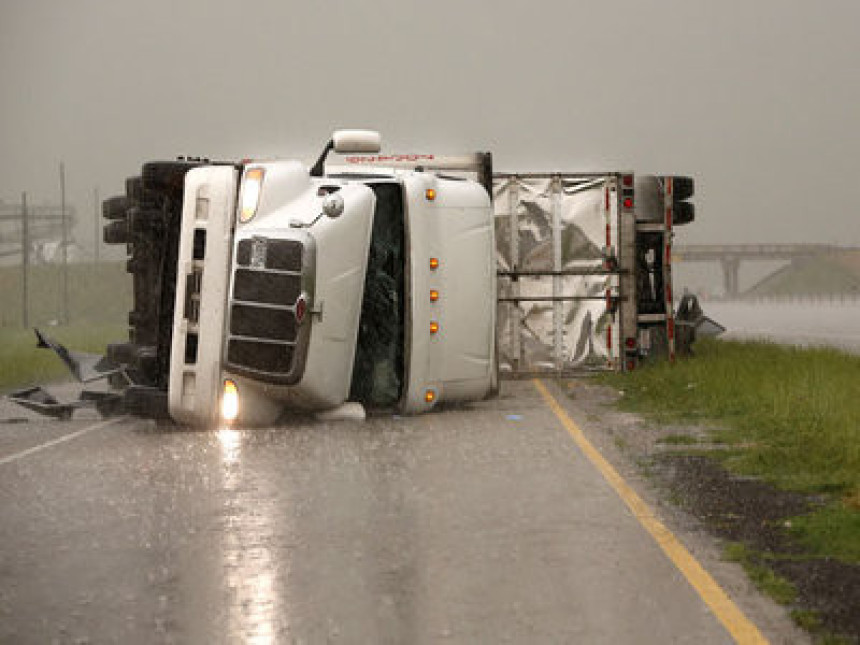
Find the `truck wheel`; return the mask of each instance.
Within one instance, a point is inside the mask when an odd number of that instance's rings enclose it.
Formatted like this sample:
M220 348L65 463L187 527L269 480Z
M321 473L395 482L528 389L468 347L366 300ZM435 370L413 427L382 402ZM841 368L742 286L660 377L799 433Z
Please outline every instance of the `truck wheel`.
M673 194L674 199L678 201L682 200L686 200L693 196L694 192L694 180L692 177L682 176L672 176Z
M674 205L673 214L673 224L676 226L687 224L693 221L695 216L695 207L693 203L687 202L679 202Z
M127 196L130 201L140 203L143 199L143 181L141 176L136 176L127 178L125 187Z
M158 317L159 283L162 267L162 255L159 251L164 217L162 206L166 199L155 192L144 189L142 176L129 177L125 182L126 194L108 199L103 204L103 214L108 221L104 228L104 241L109 244L126 244L129 256L125 267L132 276L134 304L129 317L129 342L109 347L108 355L114 360L129 366L128 373L133 382L154 386L157 380L153 357L158 340ZM115 379L113 385L124 387L125 383Z
M160 232L164 217L163 211L152 209L146 209L135 206L128 209L128 228L132 234L146 236Z
M142 187L149 191L157 191L174 194L181 193L184 187L185 174L191 169L199 166L203 163L181 160L176 161L163 161L146 163L143 167L142 178Z
M107 244L126 244L130 242L131 238L129 234L128 223L126 220L118 220L108 223L103 230L103 241Z
M123 406L126 412L131 415L160 420L169 420L167 392L163 390L152 387L133 385L127 388L123 400Z
M126 218L128 207L129 209L129 199L125 196L115 196L103 201L102 208L103 217L108 220L121 220Z
M173 316L176 269L184 180L187 170L205 164L205 161L181 161L149 162L143 166L141 175L128 178L125 183L126 195L107 199L103 205L103 213L107 222L104 229L105 242L115 244L127 244L128 256L126 267L133 279L133 303L129 316L129 342L109 349L109 354L117 361L129 366L127 374L132 384L121 383L116 378L111 384L126 389L125 406L144 416L160 417L166 415L166 395Z

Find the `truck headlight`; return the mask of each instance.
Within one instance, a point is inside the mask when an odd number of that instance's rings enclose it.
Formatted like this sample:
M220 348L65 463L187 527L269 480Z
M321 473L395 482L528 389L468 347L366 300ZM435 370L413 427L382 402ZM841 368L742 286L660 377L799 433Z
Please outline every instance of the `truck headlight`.
M235 382L229 379L224 381L224 385L221 403L221 411L222 419L227 422L231 422L235 420L238 415L239 408L238 391Z
M264 169L260 167L254 167L246 170L241 190L239 218L241 223L247 223L255 216L258 206L261 193L264 176Z

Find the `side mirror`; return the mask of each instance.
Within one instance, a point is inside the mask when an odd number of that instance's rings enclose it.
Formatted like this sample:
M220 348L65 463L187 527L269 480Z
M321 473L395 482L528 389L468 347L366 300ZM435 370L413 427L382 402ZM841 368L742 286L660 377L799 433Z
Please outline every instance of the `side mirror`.
M332 137L335 152L341 154L374 153L378 153L381 149L381 137L379 132L367 130L336 130Z
M377 153L381 150L381 137L378 132L367 130L339 130L334 132L332 138L326 145L323 151L310 171L310 177L323 177L326 157L333 150L340 154Z

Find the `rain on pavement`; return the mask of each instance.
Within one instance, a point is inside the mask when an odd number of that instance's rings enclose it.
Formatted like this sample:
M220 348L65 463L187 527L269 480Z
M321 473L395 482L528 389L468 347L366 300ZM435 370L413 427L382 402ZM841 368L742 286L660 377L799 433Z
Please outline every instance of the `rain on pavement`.
M90 431L97 418L0 424L0 535L0 643L395 642L729 642L729 635L575 446L530 382L505 382L501 399L416 417L374 415L366 422L322 423L299 419L280 428L189 430L122 418ZM9 456L80 430L78 437L17 458ZM22 416L2 401L0 417Z

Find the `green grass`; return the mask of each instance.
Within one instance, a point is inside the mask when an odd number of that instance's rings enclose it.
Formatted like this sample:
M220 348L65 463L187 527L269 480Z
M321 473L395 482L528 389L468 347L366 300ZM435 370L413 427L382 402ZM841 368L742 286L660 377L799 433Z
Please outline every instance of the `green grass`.
M699 443L698 438L684 434L670 434L657 439L658 443L669 445L694 445Z
M605 375L603 379L624 391L621 406L629 410L650 413L664 422L697 421L712 425L715 441L744 448L729 461L735 471L757 475L788 489L812 492L829 492L849 495L860 489L860 358L827 349L799 349L758 342L699 341L696 356L673 364L661 363L631 373Z
M852 641L845 637L825 631L819 612L813 610L799 609L794 609L790 611L790 616L797 625L811 633L814 637L814 642L820 645L850 645Z
M767 563L774 559L783 559L778 555L756 551L739 542L729 542L724 545L723 556L726 560L739 563L747 575L757 588L776 602L783 605L792 605L797 599L797 590L791 582L776 573ZM831 633L824 628L819 612L805 608L793 607L790 611L791 618L797 625L812 634L816 643L831 645L846 645L850 642L841 636Z
M52 350L36 348L36 339L32 330L0 328L0 394L19 388L57 380L68 375L68 370ZM108 342L118 342L127 339L127 331L125 325L111 324L79 324L68 326L46 327L41 330L51 338L71 349L84 352L103 353Z
M810 632L815 632L821 629L821 620L818 612L813 610L795 609L789 613L796 624Z
M70 264L68 282L69 323L96 322L111 322L124 324L132 303L131 278L125 270L124 263L112 262L95 265L91 263ZM62 320L62 271L59 265L32 265L28 272L28 326L39 326ZM0 309L0 328L23 328L22 303L22 277L21 268L17 266L2 266L0 270L0 289L3 305Z
M737 342L706 340L697 342L695 357L671 364L661 362L628 374L609 374L599 378L625 392L619 405L628 410L645 413L663 422L699 422L711 428L712 440L726 447L714 455L732 472L759 477L781 488L812 494L822 494L833 503L806 518L793 520L797 537L814 553L860 563L860 536L860 358L829 349L801 349L760 342Z
M69 264L69 319L67 324L57 324L62 317L61 304L61 272L58 266L44 265L29 267L28 327L39 327L52 338L72 349L97 353L103 352L106 343L122 341L127 338L127 315L131 305L131 280L122 263L103 263L98 265L88 264ZM22 284L20 267L0 267L0 293L4 305L0 309L0 392L7 392L16 388L58 379L67 373L61 361L49 350L37 349L35 337L32 330L23 326L22 305Z
M800 517L791 518L791 533L813 554L823 557L834 557L843 561L860 563L860 512L837 501L818 512Z
M775 573L772 569L764 564L762 555L751 550L742 543L730 542L724 548L724 559L739 563L744 569L748 576L759 589L780 604L790 604L796 599L797 593L795 588L789 581Z

